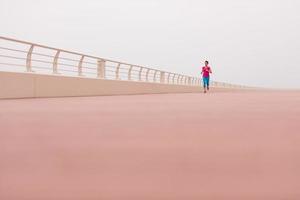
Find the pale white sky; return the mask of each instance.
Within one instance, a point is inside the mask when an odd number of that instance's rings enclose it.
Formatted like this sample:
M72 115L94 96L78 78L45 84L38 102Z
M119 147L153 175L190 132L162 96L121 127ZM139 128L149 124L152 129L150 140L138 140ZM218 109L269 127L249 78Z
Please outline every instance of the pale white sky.
M273 87L300 88L300 0L294 0L83 0L0 0L0 19L1 35L80 52L131 63L195 76L200 74L200 68L206 59L210 60L214 73L213 78L218 81L222 81L256 86Z

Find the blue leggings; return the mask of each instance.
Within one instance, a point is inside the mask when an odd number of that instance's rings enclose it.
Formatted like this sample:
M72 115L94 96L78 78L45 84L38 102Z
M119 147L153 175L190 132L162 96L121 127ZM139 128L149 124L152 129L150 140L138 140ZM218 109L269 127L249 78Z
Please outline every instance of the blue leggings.
M203 77L203 86L205 87L209 87L209 77Z

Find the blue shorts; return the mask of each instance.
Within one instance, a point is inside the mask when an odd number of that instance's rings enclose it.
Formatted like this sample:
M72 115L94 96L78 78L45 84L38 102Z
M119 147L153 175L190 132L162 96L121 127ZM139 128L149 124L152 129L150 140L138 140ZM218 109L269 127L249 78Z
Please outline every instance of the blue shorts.
M203 77L203 85L204 87L208 87L209 85L209 77Z

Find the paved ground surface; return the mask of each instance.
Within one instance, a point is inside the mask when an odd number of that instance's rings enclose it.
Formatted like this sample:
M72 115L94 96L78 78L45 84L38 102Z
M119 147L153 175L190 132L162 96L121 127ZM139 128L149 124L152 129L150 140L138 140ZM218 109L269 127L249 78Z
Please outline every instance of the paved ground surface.
M178 94L73 98L6 100L0 101L0 200L7 200L128 200L200 200L300 200L300 92L261 91L259 92L221 92L207 94Z

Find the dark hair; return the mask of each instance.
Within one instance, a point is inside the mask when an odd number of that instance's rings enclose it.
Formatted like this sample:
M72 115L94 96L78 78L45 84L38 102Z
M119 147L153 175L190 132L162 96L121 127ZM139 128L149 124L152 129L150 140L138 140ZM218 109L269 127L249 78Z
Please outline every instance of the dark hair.
M205 61L205 63L209 64L209 61Z

